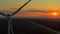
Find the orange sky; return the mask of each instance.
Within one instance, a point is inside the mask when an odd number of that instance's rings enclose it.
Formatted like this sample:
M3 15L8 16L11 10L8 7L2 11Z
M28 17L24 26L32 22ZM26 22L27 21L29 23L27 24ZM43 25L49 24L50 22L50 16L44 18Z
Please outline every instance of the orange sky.
M22 11L33 10L47 10L49 12L48 10L54 10L52 11L56 10L60 10L60 1L59 3L60 0L32 0L31 2L22 9ZM17 0L19 1L15 0L0 0L0 10L11 10L14 12L15 11L27 1L29 0ZM49 13L37 12L25 13L23 11L23 14L20 14L20 13L15 16L20 17L60 17L59 14L56 16L52 15L52 12L51 14ZM10 12L11 12L12 11L10 11ZM6 11L6 13L7 13L7 12Z
M49 13L45 13L37 12L29 12L31 13L27 13L17 14L15 16L19 17L23 18L21 17L30 18L60 18L60 14L58 12L57 15L54 15L54 12Z

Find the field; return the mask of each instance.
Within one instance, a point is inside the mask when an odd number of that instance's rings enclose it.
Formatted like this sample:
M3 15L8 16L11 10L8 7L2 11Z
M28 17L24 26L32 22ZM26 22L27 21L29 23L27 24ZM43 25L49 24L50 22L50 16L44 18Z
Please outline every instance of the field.
M42 25L44 26L60 32L60 19L52 19L52 18L12 18L12 24L13 24L14 34L58 34L55 32L48 30L38 26L31 23L29 21L39 24L39 25ZM7 34L8 31L8 20L6 18L0 18L0 32L1 34ZM30 20L28 21L28 20ZM26 20L25 19L26 19Z

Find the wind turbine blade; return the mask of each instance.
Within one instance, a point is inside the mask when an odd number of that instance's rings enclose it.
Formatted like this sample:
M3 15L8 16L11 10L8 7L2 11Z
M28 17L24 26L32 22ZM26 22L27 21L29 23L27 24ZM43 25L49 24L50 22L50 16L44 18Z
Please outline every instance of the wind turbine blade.
M17 10L16 12L12 13L11 17L12 16L16 14L16 13L20 11L23 7L27 5L31 0L28 1Z
M5 14L0 12L1 15L6 16Z

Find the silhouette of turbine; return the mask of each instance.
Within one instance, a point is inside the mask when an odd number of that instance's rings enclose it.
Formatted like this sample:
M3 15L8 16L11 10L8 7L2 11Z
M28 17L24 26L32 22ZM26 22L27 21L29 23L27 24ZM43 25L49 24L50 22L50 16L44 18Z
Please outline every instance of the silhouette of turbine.
M11 17L16 14L18 13L16 12L19 12L22 8L28 4L31 0L28 1L17 10L13 13L11 14L13 15L7 14L7 15L3 13L0 12L0 14L6 17L7 17L8 21L8 34L12 34L10 33L14 34L13 29L12 22L11 21Z

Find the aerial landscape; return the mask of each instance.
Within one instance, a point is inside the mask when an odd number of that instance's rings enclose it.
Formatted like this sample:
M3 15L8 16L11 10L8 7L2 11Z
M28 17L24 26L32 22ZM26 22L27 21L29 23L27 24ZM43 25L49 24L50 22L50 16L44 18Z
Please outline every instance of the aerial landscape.
M60 1L59 3L60 0L0 0L0 34L60 34L60 3L59 5Z

